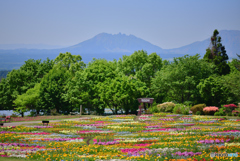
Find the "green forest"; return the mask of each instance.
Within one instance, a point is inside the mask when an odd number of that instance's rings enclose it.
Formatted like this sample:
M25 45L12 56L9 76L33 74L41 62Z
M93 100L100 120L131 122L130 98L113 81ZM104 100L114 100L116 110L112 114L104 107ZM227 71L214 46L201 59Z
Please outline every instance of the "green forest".
M34 109L38 115L42 111L52 112L62 114L67 114L72 111L79 111L80 104L89 111L99 114L103 114L105 108L110 108L115 113L120 110L125 111L126 114L131 113L135 113L139 105L137 98L154 98L154 104L159 104L165 102L170 102L189 105L205 104L208 106L219 106L232 103L236 104L240 102L240 56L238 55L238 59L233 59L230 63L225 49L221 42L221 37L216 29L211 38L211 46L206 49L206 53L202 59L198 54L192 56L186 55L183 57L174 58L173 61L162 60L161 56L154 53L149 54L142 50L136 51L130 56L125 55L119 60L108 61L104 59L94 59L87 64L83 63L81 55L73 55L69 52L61 53L53 60L48 59L44 61L29 59L19 69L8 72L7 77L1 79L0 86L0 110L14 110L23 115L24 112Z

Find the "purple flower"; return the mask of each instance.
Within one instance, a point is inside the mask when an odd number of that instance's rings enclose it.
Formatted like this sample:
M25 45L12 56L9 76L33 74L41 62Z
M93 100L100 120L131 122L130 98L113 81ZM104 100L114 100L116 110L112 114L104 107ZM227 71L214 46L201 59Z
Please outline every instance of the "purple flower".
M215 141L216 143L220 143L220 142L217 138Z

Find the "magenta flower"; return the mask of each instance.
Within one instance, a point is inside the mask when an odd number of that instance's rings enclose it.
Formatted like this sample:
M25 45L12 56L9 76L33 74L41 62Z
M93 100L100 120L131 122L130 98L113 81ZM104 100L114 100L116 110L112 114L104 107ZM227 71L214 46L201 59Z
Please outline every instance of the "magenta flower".
M152 144L134 144L136 145L132 145L135 146L148 146Z
M220 142L217 138L215 141L216 143L220 143Z
M131 153L129 154L141 151L145 151L149 149L147 148L140 148L138 149L132 148L130 149L121 149L121 152L126 153Z
M186 152L188 151L182 152L179 151L174 153L171 155L185 156L191 156L191 157L195 155L200 155L203 153L201 152L195 152L197 153L191 152Z

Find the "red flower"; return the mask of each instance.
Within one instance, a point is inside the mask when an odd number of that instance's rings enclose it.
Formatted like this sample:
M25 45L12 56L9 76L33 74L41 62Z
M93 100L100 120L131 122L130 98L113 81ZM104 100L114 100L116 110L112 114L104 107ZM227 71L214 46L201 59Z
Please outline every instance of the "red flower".
M232 113L239 113L239 111L235 110L233 110Z
M224 105L224 107L229 108L236 108L238 107L234 104L230 104L228 105Z
M229 104L230 107L234 107L236 108L238 107L234 104Z

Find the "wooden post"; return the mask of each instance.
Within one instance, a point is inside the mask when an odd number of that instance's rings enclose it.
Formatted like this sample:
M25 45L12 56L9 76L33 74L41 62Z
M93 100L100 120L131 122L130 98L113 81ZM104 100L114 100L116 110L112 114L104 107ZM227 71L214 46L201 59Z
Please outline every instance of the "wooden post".
M82 105L80 105L80 115L82 115Z
M138 116L142 115L141 114L141 104L139 107Z

